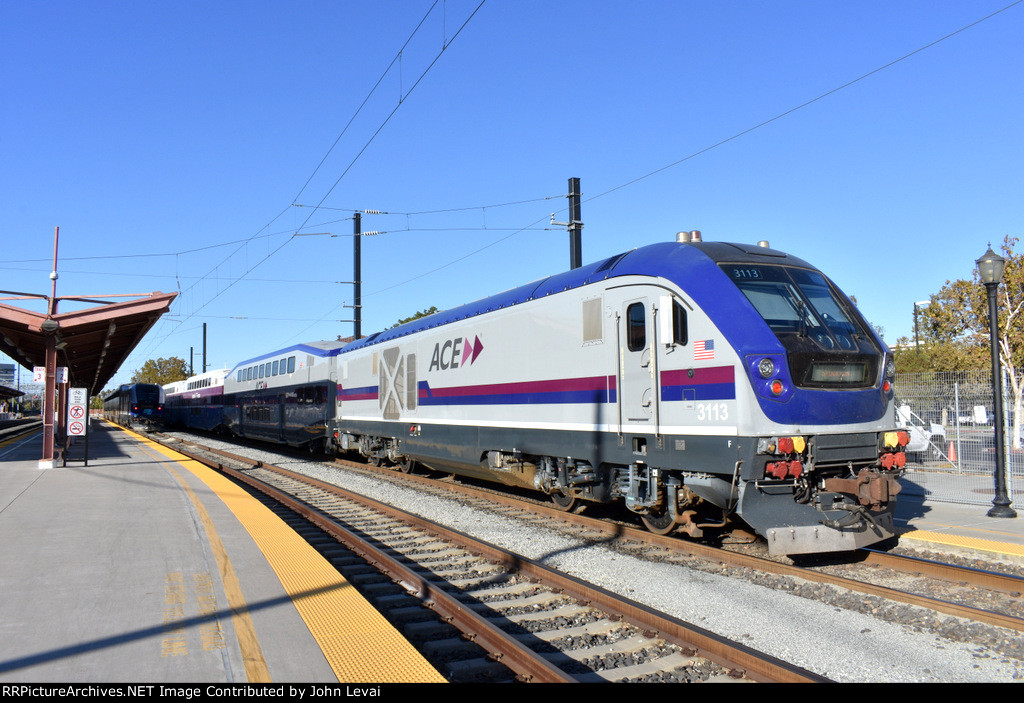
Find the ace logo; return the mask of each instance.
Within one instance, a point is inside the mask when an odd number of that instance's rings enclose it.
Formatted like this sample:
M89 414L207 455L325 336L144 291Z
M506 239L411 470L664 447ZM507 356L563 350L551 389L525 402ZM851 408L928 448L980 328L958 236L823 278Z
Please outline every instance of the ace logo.
M429 371L454 369L468 364L472 365L483 349L481 341L475 336L472 342L465 338L459 337L435 344L432 355Z

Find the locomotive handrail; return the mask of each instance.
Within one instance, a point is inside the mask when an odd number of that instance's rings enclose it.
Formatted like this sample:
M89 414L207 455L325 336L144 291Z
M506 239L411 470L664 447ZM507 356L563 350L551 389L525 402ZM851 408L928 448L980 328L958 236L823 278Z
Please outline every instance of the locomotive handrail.
M622 400L624 379L623 376L621 338L621 315L617 310L615 314L616 328L616 382L617 386L616 393L616 400L618 424L617 433L620 446L623 442Z
M660 380L658 359L659 355L658 338L658 309L657 304L652 304L652 341L650 347L652 351L652 378L654 409L654 434L659 448L662 448L664 441L660 429L661 378Z

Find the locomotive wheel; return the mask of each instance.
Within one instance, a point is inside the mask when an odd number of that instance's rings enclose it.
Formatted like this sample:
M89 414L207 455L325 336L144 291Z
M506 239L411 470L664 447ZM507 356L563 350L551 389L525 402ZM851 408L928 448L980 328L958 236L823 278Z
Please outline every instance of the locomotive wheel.
M662 535L666 535L670 533L675 529L677 525L675 521L668 511L646 514L641 516L642 521L647 529L655 534Z
M375 467L379 467L382 465L382 461L381 457L377 456L371 456L367 458L368 463Z
M560 491L555 491L550 494L550 497L555 507L560 510L568 512L572 510L576 505L576 498L571 493L567 494Z
M400 471L407 474L413 473L417 466L417 462L413 460L409 459L404 459L399 464Z

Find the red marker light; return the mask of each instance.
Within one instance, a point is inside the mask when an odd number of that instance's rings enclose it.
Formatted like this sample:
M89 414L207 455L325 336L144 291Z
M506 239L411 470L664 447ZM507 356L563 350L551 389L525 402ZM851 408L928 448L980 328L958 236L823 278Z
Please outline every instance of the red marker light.
M780 380L776 379L771 384L770 388L772 393L777 396L781 395L784 389L783 383Z

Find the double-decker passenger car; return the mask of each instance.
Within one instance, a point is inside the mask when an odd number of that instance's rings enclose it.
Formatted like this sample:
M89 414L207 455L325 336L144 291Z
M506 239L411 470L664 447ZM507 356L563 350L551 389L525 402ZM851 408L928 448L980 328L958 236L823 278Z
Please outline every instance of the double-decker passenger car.
M200 374L181 381L163 385L166 399L165 412L165 424L174 427L183 427L208 431L220 429L223 425L223 399L224 379L230 370L222 369Z
M225 377L223 423L228 430L238 436L307 447L314 451L324 451L330 444L330 422L334 419L336 388L336 357L345 344L341 342L317 342L297 345L252 358L234 367Z

